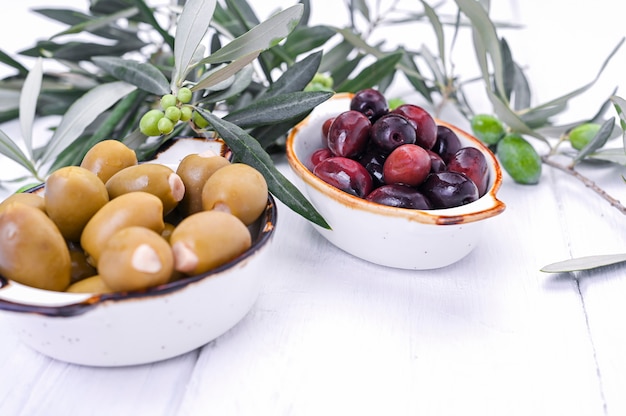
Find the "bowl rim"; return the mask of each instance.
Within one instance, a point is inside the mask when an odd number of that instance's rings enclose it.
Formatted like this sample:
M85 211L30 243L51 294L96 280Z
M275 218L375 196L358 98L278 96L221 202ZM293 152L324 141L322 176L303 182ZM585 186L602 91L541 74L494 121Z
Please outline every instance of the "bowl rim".
M315 109L308 116L290 130L286 140L286 155L288 163L297 176L309 186L348 208L357 209L374 214L400 218L425 224L442 225L450 225L470 223L486 219L502 213L506 207L505 203L497 198L497 192L500 188L502 183L502 171L494 153L474 136L455 126L442 120L435 118L436 124L447 127L470 142L485 154L489 161L494 178L488 191L476 201L461 206L443 209L419 210L387 206L366 200L342 191L318 178L310 171L296 153L295 144L299 132L309 124L314 115ZM335 100L342 99L347 100L352 99L353 93L337 93L329 99Z
M182 290L188 286L212 277L216 277L230 269L244 263L268 244L274 234L277 221L277 206L276 201L272 194L268 193L267 203L264 211L254 225L255 232L251 246L243 253L232 260L218 267L197 275L188 276L163 284L140 290L130 291L122 291L102 294L59 292L39 289L18 283L0 275L0 311L28 313L53 317L64 317L80 315L104 303L160 297ZM6 294L12 289L16 289L22 293L37 293L44 294L48 299L53 298L59 301L51 306L24 302L11 299L11 294ZM33 193L43 189L46 184L40 184L25 191Z

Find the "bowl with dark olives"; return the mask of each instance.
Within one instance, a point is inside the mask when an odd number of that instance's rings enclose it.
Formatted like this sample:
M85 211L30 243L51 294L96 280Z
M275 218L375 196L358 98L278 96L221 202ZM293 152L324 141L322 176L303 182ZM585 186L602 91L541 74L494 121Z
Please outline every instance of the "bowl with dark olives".
M180 138L172 141L152 161L138 163L134 153L119 142L103 141L89 151L80 166L61 168L49 175L45 183L26 192L9 196L0 205L0 311L25 343L45 355L66 362L94 366L119 366L143 364L171 358L202 346L234 327L252 308L259 294L277 219L276 204L259 172L247 165L233 162L228 149L221 141L202 138Z
M287 160L296 177L297 184L329 225L328 229L313 225L329 242L348 253L376 264L398 268L419 270L445 267L467 256L481 240L485 221L503 212L505 204L496 197L502 180L500 167L493 153L477 139L459 128L435 118L419 105L403 104L391 110L385 96L375 89L366 89L353 94L338 94L318 107L289 133L286 145Z

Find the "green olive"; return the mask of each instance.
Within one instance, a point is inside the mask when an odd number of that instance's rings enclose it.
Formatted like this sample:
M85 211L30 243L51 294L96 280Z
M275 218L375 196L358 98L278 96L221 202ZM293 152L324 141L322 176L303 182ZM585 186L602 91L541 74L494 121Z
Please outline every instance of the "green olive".
M113 293L114 291L106 285L102 279L100 275L94 275L81 280L74 283L68 287L66 291L73 293L92 293L96 294Z
M162 200L164 214L171 212L178 204L185 194L185 186L183 182L173 169L165 165L154 163L145 163L126 168L113 175L106 183L106 187L108 191L110 198L113 199L127 193L139 191L150 193L158 197Z
M96 174L104 184L113 175L124 168L138 164L138 160L135 151L131 149L121 142L116 140L104 140L90 148L83 158L80 166L89 170Z
M80 245L70 242L68 246L70 254L71 266L71 283L73 284L79 281L97 274L97 271L95 267L89 263L87 255Z
M471 118L471 127L473 132L476 137L488 145L492 145L496 144L505 136L506 132L502 122L495 116L487 114L478 114Z
M220 210L232 213L248 226L252 223L261 215L267 205L268 191L267 182L260 172L248 165L241 163L233 163L218 170L209 177L202 190L202 205L204 210Z
M140 131L147 136L159 136L160 132L158 128L158 123L164 116L163 111L156 109L151 109L144 114L140 120Z
M69 250L65 240L52 220L43 212L39 209L19 202L14 202L6 206L0 213L0 274L7 278L25 285L47 290L63 291L70 285L71 271L71 263Z
M95 173L78 166L67 166L54 171L46 180L44 199L46 212L57 226L65 238L70 241L78 241L85 225L97 211L109 201L109 196L104 184Z
M582 149L593 139L600 129L601 125L597 123L583 123L573 128L569 133L569 139L572 147L578 150Z
M122 291L139 290L163 284L169 281L174 269L174 259L171 247L159 234L145 227L134 226L121 229L110 237L102 251L98 264L98 271L104 283L114 291Z
M119 230L131 226L143 226L159 233L164 229L163 212L163 205L160 199L151 193L137 191L125 194L111 200L96 213L86 225L81 236L80 244L90 257L90 263L97 266L102 249L110 237Z
M35 193L25 192L21 192L12 194L0 203L0 213L8 205L13 202L18 202L35 207L45 212L45 201L42 195Z
M526 140L518 134L508 134L498 143L497 150L497 155L502 166L509 174L515 182L522 184L535 184L539 181L542 170L542 162L540 157L532 145Z
M235 258L247 250L251 245L251 235L246 225L233 215L225 212L215 211L203 211L191 215L182 220L174 230L170 238L170 244L174 253L175 265L175 270L189 275L203 273L219 266Z
M209 177L216 171L221 168L230 164L228 159L211 151L198 154L189 154L181 160L176 172L183 181L185 188L185 194L178 206L179 211L185 216L198 212L202 210L202 190Z

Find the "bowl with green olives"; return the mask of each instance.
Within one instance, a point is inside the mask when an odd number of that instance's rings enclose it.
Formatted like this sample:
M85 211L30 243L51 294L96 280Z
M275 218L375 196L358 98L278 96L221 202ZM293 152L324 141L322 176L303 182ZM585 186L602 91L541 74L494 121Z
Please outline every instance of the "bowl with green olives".
M250 166L233 162L229 151L222 141L202 138L180 138L172 141L152 161L138 163L134 153L119 142L103 141L89 151L80 166L61 168L49 175L45 183L26 192L10 195L0 205L0 311L25 343L45 355L65 362L93 366L121 366L143 364L167 359L199 348L236 326L251 310L259 294L277 219L276 204L262 175Z
M482 239L485 221L505 211L505 204L496 196L502 180L500 167L493 153L477 139L459 128L435 118L419 105L403 104L391 109L384 95L375 89L366 89L353 94L338 94L318 107L289 133L286 144L287 159L299 187L329 224L328 229L313 225L328 241L349 254L379 265L412 270L436 269L455 263L469 254Z

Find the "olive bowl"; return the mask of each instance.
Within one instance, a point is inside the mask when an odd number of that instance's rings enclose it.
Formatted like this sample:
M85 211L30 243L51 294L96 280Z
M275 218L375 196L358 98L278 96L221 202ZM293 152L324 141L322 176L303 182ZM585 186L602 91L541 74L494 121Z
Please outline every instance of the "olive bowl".
M420 210L386 206L347 193L325 182L312 173L311 155L325 145L321 131L324 121L348 110L353 93L339 93L313 110L310 115L291 130L286 142L286 154L288 163L296 178L296 183L329 225L329 229L312 224L315 229L332 244L350 254L375 264L402 269L423 270L445 267L462 259L472 251L482 238L485 220L502 213L506 206L496 195L502 181L501 169L493 153L476 138L456 127L437 119L436 123L450 128L455 132L464 146L473 145L484 154L488 163L489 183L486 193L476 201L457 207L441 209Z
M268 248L273 237L277 219L277 208L273 197L268 194L267 206L259 219L249 226L252 236L252 245L247 251L232 261L206 273L187 277L145 290L102 294L90 294L48 291L26 286L0 276L0 311L3 323L11 324L23 342L46 356L69 363L101 367L111 367L144 364L171 358L201 347L228 331L243 319L252 308L260 292L263 276L268 267ZM195 138L176 139L172 145L158 155L155 161L168 165L176 165L188 153L201 152L210 148L219 154L228 155L229 151L222 142ZM30 191L44 192L43 185Z

